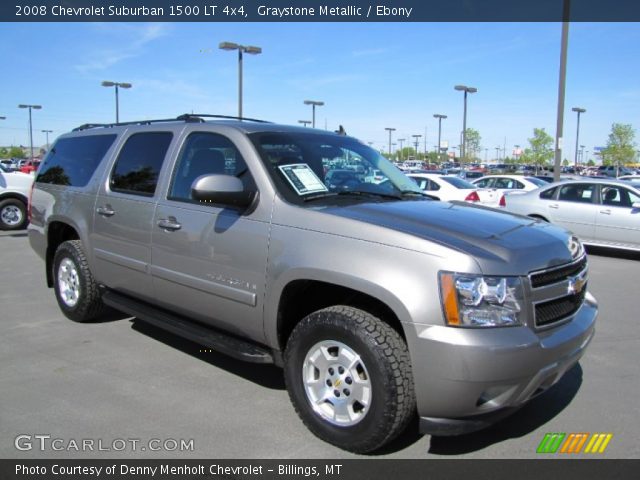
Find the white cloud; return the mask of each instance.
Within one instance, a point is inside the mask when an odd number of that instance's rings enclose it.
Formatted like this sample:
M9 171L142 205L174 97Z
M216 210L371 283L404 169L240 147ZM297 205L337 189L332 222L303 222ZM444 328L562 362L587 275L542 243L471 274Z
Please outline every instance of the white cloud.
M117 48L112 47L97 49L90 59L74 67L82 73L87 73L93 71L104 70L122 61L136 57L142 54L146 45L161 37L167 35L170 30L170 25L163 23L155 23L146 25L128 24L92 24L95 30L111 37L116 37L116 39L109 39L110 46L115 44Z

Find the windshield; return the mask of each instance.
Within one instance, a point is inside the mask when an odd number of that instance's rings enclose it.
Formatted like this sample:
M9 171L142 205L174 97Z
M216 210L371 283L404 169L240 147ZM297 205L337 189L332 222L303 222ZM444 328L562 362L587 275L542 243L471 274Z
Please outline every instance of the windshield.
M536 177L525 177L526 179L535 185L539 187L545 186L549 183L544 180L540 179Z
M378 152L352 138L333 134L295 132L291 133L255 133L250 136L278 190L286 200L299 205L310 199L357 196L402 199L404 195L423 195L418 186Z
M459 189L477 189L477 186L472 184L465 180L458 177L452 176L443 176L442 179L448 183Z

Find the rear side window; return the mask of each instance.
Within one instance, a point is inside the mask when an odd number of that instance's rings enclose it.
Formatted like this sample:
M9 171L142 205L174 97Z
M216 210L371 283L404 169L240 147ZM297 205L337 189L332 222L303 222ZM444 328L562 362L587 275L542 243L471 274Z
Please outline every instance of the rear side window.
M111 190L126 193L148 196L154 196L161 167L173 136L172 132L150 132L134 134L129 137L123 147L115 163L110 182Z
M553 187L555 188L550 188L540 193L539 197L542 199L553 199L557 190L557 187Z
M107 135L100 135L82 136L58 139L47 155L39 171L35 182L59 185L79 187L86 186L104 156L114 142L116 137L115 133Z

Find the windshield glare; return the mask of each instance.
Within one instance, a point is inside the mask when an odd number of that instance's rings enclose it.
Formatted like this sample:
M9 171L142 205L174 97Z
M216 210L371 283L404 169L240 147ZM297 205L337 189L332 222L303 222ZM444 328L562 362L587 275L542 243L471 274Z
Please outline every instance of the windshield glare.
M296 132L292 133L259 133L250 135L267 169L280 193L289 201L300 204L307 198L322 196L330 197L334 194L364 193L383 196L400 196L405 193L423 194L418 186L378 152L350 137L328 134Z

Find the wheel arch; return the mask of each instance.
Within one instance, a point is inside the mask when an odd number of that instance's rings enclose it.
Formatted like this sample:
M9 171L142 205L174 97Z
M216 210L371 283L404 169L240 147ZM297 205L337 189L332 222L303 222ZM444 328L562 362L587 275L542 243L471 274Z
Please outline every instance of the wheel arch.
M53 287L53 260L59 245L68 240L79 240L80 236L76 228L67 223L60 221L53 221L48 225L47 232L46 267L46 277L47 285L49 288Z
M391 307L391 303L399 302L397 298L390 302L388 298L381 299L390 295L390 291L385 294L348 287L344 284L331 281L307 278L292 280L285 285L280 294L278 304L276 316L276 332L277 346L280 351L284 351L289 337L296 325L304 318L311 313L326 307L337 305L346 305L363 310L379 318L393 328L406 342L406 338L401 319L403 313L397 314L399 306Z

